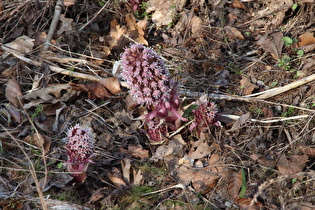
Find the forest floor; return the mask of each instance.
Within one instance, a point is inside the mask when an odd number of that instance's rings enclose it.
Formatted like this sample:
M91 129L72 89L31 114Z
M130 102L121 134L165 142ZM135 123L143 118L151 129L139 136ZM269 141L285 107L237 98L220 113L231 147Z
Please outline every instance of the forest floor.
M18 0L0 1L0 208L5 210L14 209L280 209L315 209L315 122L314 118L315 110L315 0L211 0L150 0L146 1L64 0L65 6L59 6L58 1ZM150 141L142 118L148 111L145 106L135 104L129 95L128 88L119 74L121 54L131 43L139 43L150 47L164 60L173 79L178 82L181 101L181 114L190 120L182 122L177 130L168 130L161 141ZM67 170L67 131L77 124L92 131L95 141L94 151L86 172L86 178L83 183L76 183ZM217 106L221 126L210 126L199 135L189 130L193 106L204 100L213 101ZM55 31L51 27L53 22L57 23ZM51 42L45 43L51 33Z

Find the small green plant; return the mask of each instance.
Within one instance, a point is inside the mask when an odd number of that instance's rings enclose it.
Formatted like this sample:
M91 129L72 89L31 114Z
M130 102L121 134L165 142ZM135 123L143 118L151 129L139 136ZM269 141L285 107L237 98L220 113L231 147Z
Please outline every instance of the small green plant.
M291 69L290 63L291 61L291 57L287 55L285 55L280 59L278 61L278 66L287 71Z
M297 9L298 5L296 2L295 4L293 4L291 8L292 8L293 11Z
M293 39L289 37L286 36L282 38L282 42L283 41L285 46L288 47L290 47L293 43Z
M38 116L41 115L39 114L43 111L43 107L40 103L39 105L37 105L34 112L31 116L32 121L33 120Z
M289 107L287 111L282 113L281 116L282 117L288 117L293 115L294 113L294 108L293 107Z
M147 18L149 19L153 16L151 15L150 14L146 12L147 4L147 2L146 1L142 1L140 5L139 4L140 9L138 9L138 10L134 12L134 15L140 19L144 19Z
M304 55L304 51L302 50L298 50L297 53L297 57L300 58Z
M100 0L98 1L99 5L99 6L103 7L106 3L108 1L104 0Z

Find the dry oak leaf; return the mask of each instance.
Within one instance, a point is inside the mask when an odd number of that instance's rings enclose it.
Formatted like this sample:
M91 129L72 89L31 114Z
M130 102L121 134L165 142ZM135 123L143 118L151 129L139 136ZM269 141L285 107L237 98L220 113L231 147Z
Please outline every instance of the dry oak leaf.
M62 23L61 26L57 32L58 37L59 36L63 33L65 32L66 34L71 32L74 31L74 28L72 24L73 24L73 19L71 18L65 18L65 14L61 14L59 19Z
M252 94L253 90L258 88L258 86L251 83L249 79L247 78L243 78L240 82L240 84L243 95L248 95Z
M124 36L127 32L127 28L128 27L124 26L121 27L116 19L113 19L110 24L110 32L109 36L106 37L106 41L109 47L109 51L115 47L119 47L118 48L123 46L129 41Z
M149 154L148 150L143 149L141 145L129 145L128 148L127 153L131 155L131 157L135 158L144 159L148 157L149 155Z
M283 36L282 32L268 32L263 36L261 36L259 40L258 39L257 44L265 50L265 51L270 53L274 59L279 59L282 51L283 45L283 39L282 41Z
M213 174L204 169L201 169L201 170L194 172L191 181L194 188L197 192L202 192L200 193L205 194L214 189L220 177L219 175L215 174Z
M9 43L4 44L5 46L13 49L16 50L21 53L26 54L31 52L34 46L34 39L30 38L27 36L24 35L17 38L13 41ZM2 55L3 58L7 57L8 54L6 53Z
M88 98L93 100L94 99L99 98L103 100L108 98L112 96L112 95L102 84L95 82L94 83L86 84L80 84L70 83L70 84L74 90L78 90L79 91L88 93Z
M238 0L233 0L231 4L231 7L236 8L242 9L246 10L246 8L244 4Z
M177 11L182 10L182 9L186 3L186 0L175 0L171 1L167 0L148 0L147 5L146 12L149 13L153 12L152 16L152 20L156 23L157 27L165 26L170 24L173 22L173 18L176 17Z
M12 79L9 79L5 90L5 95L9 102L17 108L23 106L22 94L21 89L19 84L16 80Z
M137 22L133 14L129 13L131 14L127 14L125 19L127 24L128 30L128 36L132 39L141 44L148 46L148 42L147 41L144 37L145 36L145 32L147 25L147 18L144 19Z
M188 155L189 158L194 159L199 159L209 155L211 153L210 148L207 142L201 139L197 141L192 143L192 145L190 151Z
M282 175L292 175L296 173L301 172L305 166L308 159L308 156L306 155L295 155L293 156L289 159L288 160L284 154L282 155L281 155L278 161L278 169Z
M229 185L228 191L231 197L236 198L239 196L239 192L242 185L242 170L241 170L237 172L232 172L226 177L228 185Z
M46 102L54 104L58 102L60 102L67 101L73 97L78 96L79 92L80 91L73 90L72 86L69 84L51 84L44 88L39 89L31 92L25 95L23 99L30 100L30 102L29 103L24 105L24 108L27 109L32 106L37 104L40 103Z
M227 36L231 39L233 39L237 38L243 40L244 40L244 37L241 32L237 29L233 27L229 26L225 26L224 29L225 31Z
M315 43L315 39L314 34L310 32L307 32L299 36L298 41L299 39L298 43L298 46L301 47L301 46L310 45Z

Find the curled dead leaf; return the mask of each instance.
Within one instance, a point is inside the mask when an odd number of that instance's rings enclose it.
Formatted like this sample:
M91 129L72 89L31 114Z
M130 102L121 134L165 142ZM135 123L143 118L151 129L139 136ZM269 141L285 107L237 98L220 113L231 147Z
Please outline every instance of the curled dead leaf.
M11 48L20 52L21 53L26 54L31 52L34 46L34 39L30 38L27 36L24 35L17 38L13 41L5 44L5 46Z
M127 186L127 185L122 178L119 177L114 175L115 174L113 174L109 172L108 174L107 172L107 176L113 184L117 187L122 187Z
M94 99L99 98L103 100L108 98L113 95L101 84L96 82L88 84L80 84L70 83L74 90L78 90L79 91L88 93L88 98L93 100Z
M299 36L298 41L299 39L298 43L298 46L301 47L301 46L310 45L315 43L315 39L314 34L310 32L307 32Z
M205 194L213 190L217 183L220 177L219 175L213 174L203 169L193 173L193 177L191 181L193 186L197 192L202 192L200 193Z
M246 8L244 4L238 0L233 0L231 4L231 7L235 8L244 9L245 11Z
M258 88L258 86L251 83L249 79L247 78L243 78L240 82L241 90L243 95L248 95L252 94L253 90Z
M283 43L283 39L282 41L283 36L282 32L268 32L263 36L261 36L259 40L258 39L257 44L265 50L265 51L270 53L274 59L279 59L282 51Z
M121 92L121 89L120 84L117 78L115 77L108 77L110 78L106 78L99 80L100 85L101 84L106 88L113 94L117 94Z
M229 26L225 26L224 29L225 31L227 36L232 39L238 38L239 39L244 40L244 37L241 32L237 29L233 27Z
M200 17L196 16L194 16L191 20L191 29L192 35L198 36L201 35L202 31L202 22L203 22Z
M242 172L241 170L237 172L231 172L226 178L229 186L228 191L231 197L236 198L239 196L239 192L242 185Z
M12 79L9 79L7 85L6 89L5 90L5 95L9 102L17 108L19 108L23 106L22 94L21 89L19 84L16 80Z

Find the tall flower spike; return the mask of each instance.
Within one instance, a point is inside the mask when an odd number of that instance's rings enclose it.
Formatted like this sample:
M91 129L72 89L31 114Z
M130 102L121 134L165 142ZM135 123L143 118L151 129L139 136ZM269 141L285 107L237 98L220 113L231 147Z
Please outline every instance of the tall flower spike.
M129 87L134 98L138 104L146 104L147 106L154 105L154 106L162 102L169 101L172 88L174 84L166 67L162 59L151 49L140 44L134 44L127 48L121 57L123 70L122 71L122 77L126 80Z
M67 169L74 178L77 183L83 183L86 178L86 172L89 162L93 162L90 159L93 153L94 145L94 138L90 130L81 128L81 126L77 124L68 131L67 135L68 141L66 146L68 159L67 164Z

